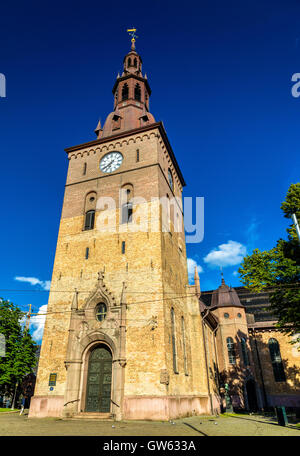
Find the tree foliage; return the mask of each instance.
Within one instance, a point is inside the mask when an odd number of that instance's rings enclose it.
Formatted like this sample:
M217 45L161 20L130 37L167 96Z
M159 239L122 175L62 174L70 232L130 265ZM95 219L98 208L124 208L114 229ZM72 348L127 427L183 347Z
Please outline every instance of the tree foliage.
M287 240L279 239L275 247L266 251L254 250L251 255L246 256L239 270L242 283L250 290L254 292L260 292L267 289L270 293L270 301L273 312L278 319L277 325L282 331L292 335L298 335L298 341L300 341L300 272L300 245L294 225L292 223L287 229ZM281 206L285 218L290 218L293 213L295 213L299 222L300 218L300 183L290 185L285 200Z
M16 384L21 382L22 378L27 374L31 372L36 363L35 355L37 347L31 336L27 330L22 330L22 326L21 323L24 316L20 309L12 303L4 300L0 298L0 334L3 334L5 338L5 357L0 357L0 391L3 393L8 393L13 391Z

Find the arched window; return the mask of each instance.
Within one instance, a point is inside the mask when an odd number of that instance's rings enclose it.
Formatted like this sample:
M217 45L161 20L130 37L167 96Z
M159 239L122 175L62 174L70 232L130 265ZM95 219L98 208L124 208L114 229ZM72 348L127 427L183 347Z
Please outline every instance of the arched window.
M97 193L93 191L92 191L87 194L85 198L84 211L85 216L84 221L84 230L89 230L94 228L96 204Z
M182 332L182 337L183 349L184 365L184 369L185 375L188 375L187 357L186 352L186 347L185 330L185 326L184 317L181 318Z
M160 202L162 210L162 231L165 232L170 232L171 212L171 208L169 195L167 194L166 193L166 197L162 197L160 198Z
M102 321L105 319L107 312L107 308L105 304L103 303L98 303L96 307L96 319L101 322Z
M246 340L247 339L243 338L241 340L241 345L243 360L245 366L248 366L249 364L249 359L247 349Z
M277 340L273 338L271 338L268 343L269 347L270 355L273 369L274 377L276 382L281 382L286 381L286 379L283 365L280 352L279 344Z
M234 343L232 338L230 337L229 337L226 339L228 352L229 363L232 364L236 364L236 357Z
M131 201L131 200L134 196L134 189L132 184L128 183L122 186L120 194L120 200L122 208L121 219L121 223L130 223L132 222L133 210L133 205Z
M128 67L132 66L131 59L129 56L128 61Z
M132 221L133 207L132 203L129 202L122 205L122 223L131 223Z
M171 308L171 327L172 347L173 363L173 367L174 373L178 373L177 358L176 340L175 323L175 315L174 310L175 309Z
M128 100L129 92L128 84L126 83L125 83L122 89L122 100Z
M89 210L91 211L87 211L85 215L85 221L84 230L89 230L94 228L95 212L94 210Z
M141 89L139 84L136 84L135 87L134 92L134 96L135 100L140 101L141 101Z
M83 168L83 175L86 175L87 168L87 164L85 161Z
M135 57L133 66L136 68L137 66L137 60Z
M169 167L168 172L168 181L171 189L173 190L173 177L171 169Z

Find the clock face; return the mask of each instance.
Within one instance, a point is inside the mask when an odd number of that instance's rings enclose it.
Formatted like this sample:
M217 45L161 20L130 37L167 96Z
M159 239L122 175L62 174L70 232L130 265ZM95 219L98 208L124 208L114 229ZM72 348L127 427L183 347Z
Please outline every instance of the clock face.
M122 163L123 159L122 153L118 152L110 152L103 157L100 162L100 170L105 173L110 173L114 171L120 167Z
M168 169L168 178L171 189L173 190L173 178L172 173L170 169Z

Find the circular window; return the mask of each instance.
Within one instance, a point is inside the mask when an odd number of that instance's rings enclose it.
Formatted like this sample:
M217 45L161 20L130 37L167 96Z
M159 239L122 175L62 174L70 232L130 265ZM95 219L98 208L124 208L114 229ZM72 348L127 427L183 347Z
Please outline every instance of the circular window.
M237 314L238 318L241 318L242 317L241 313L239 313Z
M90 197L89 201L92 202L95 200L95 197Z
M107 311L107 308L105 304L103 303L99 303L96 307L96 319L101 322L102 321L105 319Z
M224 313L224 317L227 318L229 318L229 314L228 313Z

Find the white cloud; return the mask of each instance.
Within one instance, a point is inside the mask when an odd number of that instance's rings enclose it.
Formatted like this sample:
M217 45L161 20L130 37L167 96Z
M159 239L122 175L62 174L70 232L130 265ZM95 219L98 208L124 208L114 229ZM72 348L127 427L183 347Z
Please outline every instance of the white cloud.
M17 281L30 283L32 286L39 285L45 290L47 291L51 289L50 288L51 281L47 280L45 281L41 281L40 279L33 277L27 277L17 276L13 279Z
M188 277L190 283L193 283L194 279L194 275L195 267L197 267L198 273L199 273L203 272L203 268L199 265L197 263L194 259L190 258L187 258Z
M217 247L210 252L203 258L204 262L208 264L213 267L221 266L224 267L229 266L233 266L239 264L243 259L246 254L246 247L242 244L235 241L229 240L226 244L222 244Z
M32 338L38 342L41 342L43 334L46 317L47 307L47 305L42 305L39 309L38 314L31 317L30 321L30 325L33 327Z
M233 271L232 275L234 276L238 276L239 272L238 274L238 271Z

